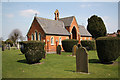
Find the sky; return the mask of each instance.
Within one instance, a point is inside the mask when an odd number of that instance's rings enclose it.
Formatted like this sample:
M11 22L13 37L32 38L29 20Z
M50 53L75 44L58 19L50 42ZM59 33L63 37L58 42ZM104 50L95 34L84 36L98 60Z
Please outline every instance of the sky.
M37 16L40 17L51 19L55 20L54 19L54 12L57 8L58 9L60 14L60 18L72 16L75 16L77 21L79 25L84 25L86 29L88 23L87 21L92 15L96 15L102 18L104 22L108 33L112 33L117 31L118 29L118 2L2 2L2 35L0 35L1 36L3 36L3 39L6 40L11 32L15 29L19 29L25 37L32 23L33 19L35 15L36 12L37 14ZM1 12L0 14L1 16Z

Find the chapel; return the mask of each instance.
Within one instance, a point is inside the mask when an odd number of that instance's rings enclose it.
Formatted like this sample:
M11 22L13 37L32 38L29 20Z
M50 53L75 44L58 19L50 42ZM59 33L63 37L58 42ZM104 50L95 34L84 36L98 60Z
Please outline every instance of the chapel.
M79 40L79 44L81 40L92 40L92 36L87 30L86 28L85 30L85 27L81 25L78 25L77 21L75 17L76 16L72 16L61 18L59 16L59 11L56 9L55 13L54 11L55 17L55 19L54 20L40 17L35 16L33 21L27 34L27 37L28 41L31 40L35 40L44 41L45 43L45 48L46 52L56 52L56 49L58 45L61 45L62 48L62 40L67 39L74 39ZM63 47L62 50L63 52Z

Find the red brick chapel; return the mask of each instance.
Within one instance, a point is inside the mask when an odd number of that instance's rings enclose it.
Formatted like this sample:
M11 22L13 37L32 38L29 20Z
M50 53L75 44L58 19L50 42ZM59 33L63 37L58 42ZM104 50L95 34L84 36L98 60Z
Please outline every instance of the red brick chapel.
M59 18L59 11L57 10L54 12L55 16L55 20L48 19L40 17L35 16L30 28L27 34L27 37L28 41L31 40L35 40L44 41L45 43L45 48L46 52L55 52L56 50L57 45L61 45L62 48L62 43L61 41L65 39L75 39L79 40L79 44L81 40L92 40L92 37L90 33L86 30L84 26L80 25L79 26L76 20L75 16L66 17L62 18Z

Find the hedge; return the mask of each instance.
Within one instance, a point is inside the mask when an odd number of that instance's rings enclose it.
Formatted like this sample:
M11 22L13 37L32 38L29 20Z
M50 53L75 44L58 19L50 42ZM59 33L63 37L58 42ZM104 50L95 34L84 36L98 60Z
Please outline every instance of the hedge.
M104 63L114 61L120 56L120 48L119 50L120 46L120 38L118 37L99 37L101 38L97 38L96 41L97 53L100 60L100 61Z
M62 46L65 52L72 52L72 48L75 44L76 46L78 42L78 40L72 39L67 39L62 41Z
M95 50L96 49L96 45L94 40L82 40L81 43L81 45L87 49L88 50Z
M6 44L10 44L11 48L13 45L13 41L9 39L8 38L5 42Z
M20 44L24 45L24 51L27 62L31 64L33 63L37 63L43 58L45 53L44 48L44 42L38 41L22 41L24 42L20 42Z

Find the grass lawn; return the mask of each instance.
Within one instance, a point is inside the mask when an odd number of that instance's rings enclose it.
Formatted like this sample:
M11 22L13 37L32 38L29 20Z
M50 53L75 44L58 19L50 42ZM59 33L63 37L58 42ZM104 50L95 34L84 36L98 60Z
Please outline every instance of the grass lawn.
M52 54L47 54L46 59L42 59L41 62L43 64L33 64L31 65L26 63L25 56L18 50L6 50L2 52L2 77L5 78L118 78L118 60L116 60L114 64L103 64L99 63L99 60L98 60L96 51L89 51L89 73L91 74L86 74L78 73L74 72L76 71L76 58L68 55L70 55L73 53L70 53L62 52L62 55Z

